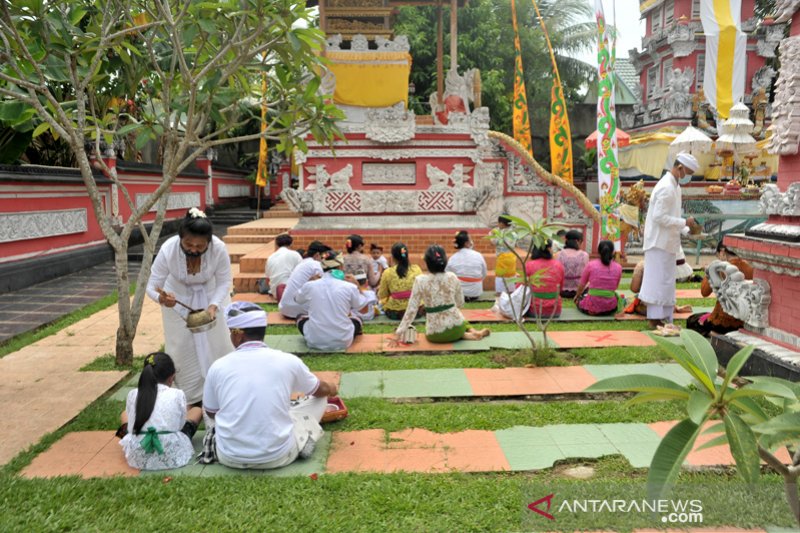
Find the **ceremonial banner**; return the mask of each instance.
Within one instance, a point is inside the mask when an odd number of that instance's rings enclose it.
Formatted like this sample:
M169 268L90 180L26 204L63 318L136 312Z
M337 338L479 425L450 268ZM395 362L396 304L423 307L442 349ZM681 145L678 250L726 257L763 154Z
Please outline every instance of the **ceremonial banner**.
M261 137L260 139L258 163L255 183L257 187L266 187L268 176L268 169L267 160L268 150L266 137ZM261 130L262 136L266 129L267 107L267 86L266 75L262 73L262 93L261 116Z
M521 48L518 30L515 0L511 0L512 23L514 34L515 58L514 76L513 121L513 129L514 139L523 146L532 157L533 155L530 127L526 92L521 55Z
M549 133L551 162L551 173L560 177L569 183L573 183L573 166L571 132L559 73L554 53L547 29L538 7L536 0L531 0L547 44L553 70L553 84L551 92L550 121L550 129Z
M745 85L746 51L747 36L741 31L741 0L701 0L701 19L706 42L704 81L704 92L709 102L721 118L728 118L730 108L743 97Z
M601 237L614 242L615 250L620 251L620 232L619 219L620 189L615 110L615 28L608 28L606 25L602 0L595 0L595 6L598 29L598 82L597 127L598 133L597 152L600 212L601 216Z

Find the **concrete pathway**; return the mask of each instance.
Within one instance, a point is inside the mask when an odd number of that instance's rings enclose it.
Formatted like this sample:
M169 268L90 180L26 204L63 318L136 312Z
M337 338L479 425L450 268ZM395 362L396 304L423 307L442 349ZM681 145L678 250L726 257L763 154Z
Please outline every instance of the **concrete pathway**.
M19 453L36 443L45 435L58 429L76 416L91 403L119 382L127 373L118 371L81 372L80 368L100 357L115 352L115 337L118 321L116 304L91 316L59 332L0 359L0 401L4 407L4 414L0 419L0 465L5 464ZM163 342L163 329L158 305L147 298L134 345L135 354L143 354L159 349Z

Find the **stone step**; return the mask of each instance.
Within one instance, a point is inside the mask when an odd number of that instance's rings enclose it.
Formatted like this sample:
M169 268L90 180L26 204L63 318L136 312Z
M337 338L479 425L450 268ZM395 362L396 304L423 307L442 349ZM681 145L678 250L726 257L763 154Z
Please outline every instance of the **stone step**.
M232 263L239 263L242 257L255 252L266 246L261 243L234 243L232 244L227 244L228 253ZM243 271L247 272L247 268Z
M262 218L272 219L273 218L287 218L296 217L297 213L293 212L287 207L285 208L272 208L269 210L262 213Z
M266 244L261 245L256 249L247 254L240 259L240 272L248 274L256 273L262 276L264 276L266 261L269 256L275 249L275 243L274 240Z
M266 244L272 241L277 235L262 234L248 235L243 234L241 235L227 235L222 239L226 244L255 243Z
M284 217L286 218L263 218L228 228L227 235L274 235L287 232L297 224L298 220L297 218Z

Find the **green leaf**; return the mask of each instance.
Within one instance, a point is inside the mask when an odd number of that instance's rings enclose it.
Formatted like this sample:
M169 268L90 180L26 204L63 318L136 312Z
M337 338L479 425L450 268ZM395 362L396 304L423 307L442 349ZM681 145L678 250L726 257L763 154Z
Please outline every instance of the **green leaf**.
M723 433L716 437L697 447L694 451L699 451L705 449L728 444L728 439L727 434Z
M710 377L699 368L692 359L684 347L674 344L670 341L662 337L649 333L650 338L654 340L662 350L672 357L677 362L711 394L716 396L716 389L713 382L713 377Z
M691 450L702 428L690 420L685 419L674 426L662 440L657 449L651 463L647 481L647 487L648 499L660 499L672 488L684 461Z
M716 422L710 425L703 430L701 434L705 435L706 434L710 434L724 432L725 430L724 422Z
M627 405L635 405L643 403L647 403L657 401L669 401L677 399L684 399L676 397L674 393L645 392L641 392L626 402Z
M603 392L648 392L669 395L675 399L689 399L689 392L685 387L671 380L657 376L649 375L627 375L603 379L583 391L588 393Z
M33 132L32 137L35 138L39 136L47 131L51 128L50 124L46 122L42 122L35 128Z
M738 376L739 372L752 354L755 347L754 345L749 345L737 352L730 360L726 369L726 374L721 387L721 391L726 391L728 386L733 379Z
M691 420L695 423L699 425L708 417L709 408L714 400L713 398L703 391L695 390L690 393L689 399L687 405L687 412Z
M753 427L753 430L759 433L769 434L773 435L784 432L796 434L800 434L800 413L789 413L780 415L765 422L757 425Z
M744 397L739 397L729 402L729 405L736 407L745 413L752 416L760 422L766 421L769 417L761 407L754 401L750 398Z
M736 462L738 471L747 483L754 483L758 478L760 471L760 460L755 436L750 428L739 416L729 411L724 417L727 437L731 452Z
M712 383L717 376L719 366L715 351L708 340L697 332L687 328L683 328L680 334L684 346L694 362L710 379Z
M130 123L123 126L116 131L116 136L124 136L136 130L141 128L143 125L139 123Z
M796 399L794 392L790 389L778 383L764 382L759 382L746 385L727 395L727 400L732 400L743 397L764 396L774 396L792 400Z

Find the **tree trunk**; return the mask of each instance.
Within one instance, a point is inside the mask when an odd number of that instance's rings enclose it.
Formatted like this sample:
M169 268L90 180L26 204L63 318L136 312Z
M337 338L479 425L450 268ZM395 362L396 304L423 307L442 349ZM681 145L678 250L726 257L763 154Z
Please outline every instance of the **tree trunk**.
M130 285L128 273L128 243L124 238L121 246L115 249L115 264L117 281L119 326L117 330L116 343L116 364L126 366L131 364L133 359L133 341L135 337L138 320L134 321L131 311L130 293Z

